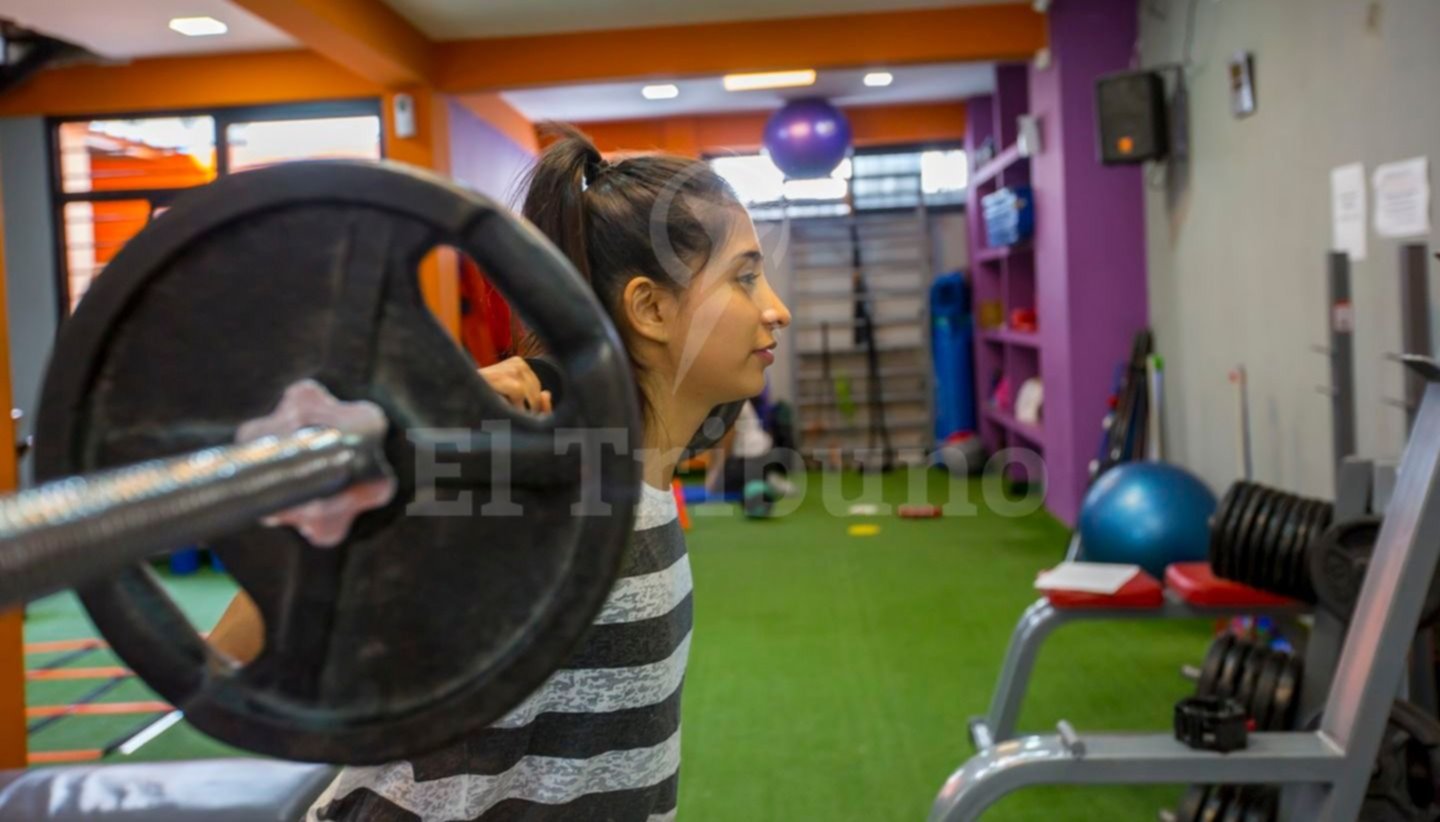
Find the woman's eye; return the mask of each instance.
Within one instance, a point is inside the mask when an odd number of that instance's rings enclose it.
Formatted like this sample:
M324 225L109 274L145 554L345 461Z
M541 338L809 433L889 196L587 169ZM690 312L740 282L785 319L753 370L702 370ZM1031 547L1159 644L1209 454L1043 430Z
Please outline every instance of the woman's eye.
M755 273L743 274L738 278L740 282L748 286L755 284L759 280L759 275Z

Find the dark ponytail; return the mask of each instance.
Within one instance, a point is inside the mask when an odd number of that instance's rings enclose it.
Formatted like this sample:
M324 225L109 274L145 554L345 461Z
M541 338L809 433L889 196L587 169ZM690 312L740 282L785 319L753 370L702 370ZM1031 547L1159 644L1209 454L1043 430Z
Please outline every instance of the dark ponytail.
M548 126L560 133L560 138L544 151L526 179L522 215L539 229L564 253L587 280L591 280L587 248L588 221L584 204L584 196L592 176L603 161L602 153L583 135L569 126Z
M674 292L681 292L723 241L730 227L729 207L742 207L730 186L703 161L665 154L633 155L610 164L586 135L568 125L546 124L545 131L556 139L542 154L526 179L522 215L544 233L570 260L593 289L625 338L629 335L618 303L630 279L641 275ZM519 352L529 357L542 352L534 334L526 334Z

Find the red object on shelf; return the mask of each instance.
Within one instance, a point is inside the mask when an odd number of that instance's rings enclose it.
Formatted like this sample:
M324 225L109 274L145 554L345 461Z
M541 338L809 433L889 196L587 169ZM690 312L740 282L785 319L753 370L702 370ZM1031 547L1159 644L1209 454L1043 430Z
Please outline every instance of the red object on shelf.
M1295 600L1215 576L1208 561L1174 563L1167 567L1165 577L1166 586L1177 593L1181 599L1191 605L1224 607L1253 605L1258 606L1293 605Z
M1046 598L1056 609L1155 609L1164 605L1163 589L1160 583L1144 571L1140 571L1113 595L1100 594L1088 592L1055 590L1043 592Z
M1009 321L1010 330L1021 332L1032 333L1038 330L1038 323L1036 311L1031 308L1019 308L1011 310Z

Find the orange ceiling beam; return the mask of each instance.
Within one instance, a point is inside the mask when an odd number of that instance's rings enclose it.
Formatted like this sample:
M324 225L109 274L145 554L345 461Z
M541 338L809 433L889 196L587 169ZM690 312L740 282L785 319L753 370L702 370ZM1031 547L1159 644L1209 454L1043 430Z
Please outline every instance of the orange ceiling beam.
M303 45L372 82L389 89L412 85L433 85L436 69L434 44L405 18L381 0L229 0L232 4L257 16L299 40Z
M439 88L453 93L646 77L672 77L797 68L819 69L930 63L1028 59L1048 43L1044 16L1025 4L963 6L933 10L874 13L441 42L437 43Z
M659 150L696 156L732 151L741 152L759 150L769 113L744 113L584 123L578 126L606 153ZM963 140L967 109L962 101L848 108L844 110L851 123L854 144L861 147Z
M138 60L127 64L104 66L85 65L42 71L0 97L0 116L39 115L61 116L118 113L152 110L203 108L377 97L383 89L326 59L306 50Z

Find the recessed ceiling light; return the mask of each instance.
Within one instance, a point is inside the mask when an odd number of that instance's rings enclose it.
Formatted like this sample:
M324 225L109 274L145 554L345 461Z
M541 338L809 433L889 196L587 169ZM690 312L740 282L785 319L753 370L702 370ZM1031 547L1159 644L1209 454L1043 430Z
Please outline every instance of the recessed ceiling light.
M724 87L727 91L742 91L807 86L815 84L817 74L813 69L801 70L725 75L723 79Z
M654 85L647 85L642 88L642 94L646 100L659 100L672 99L678 97L679 93L678 87L673 84L656 84Z
M864 85L868 87L885 87L891 85L894 79L893 75L888 72L881 71L867 73L863 79Z
M169 21L169 28L181 34L188 36L213 36L228 33L228 26L220 20L206 16L200 17L190 17L174 18Z

